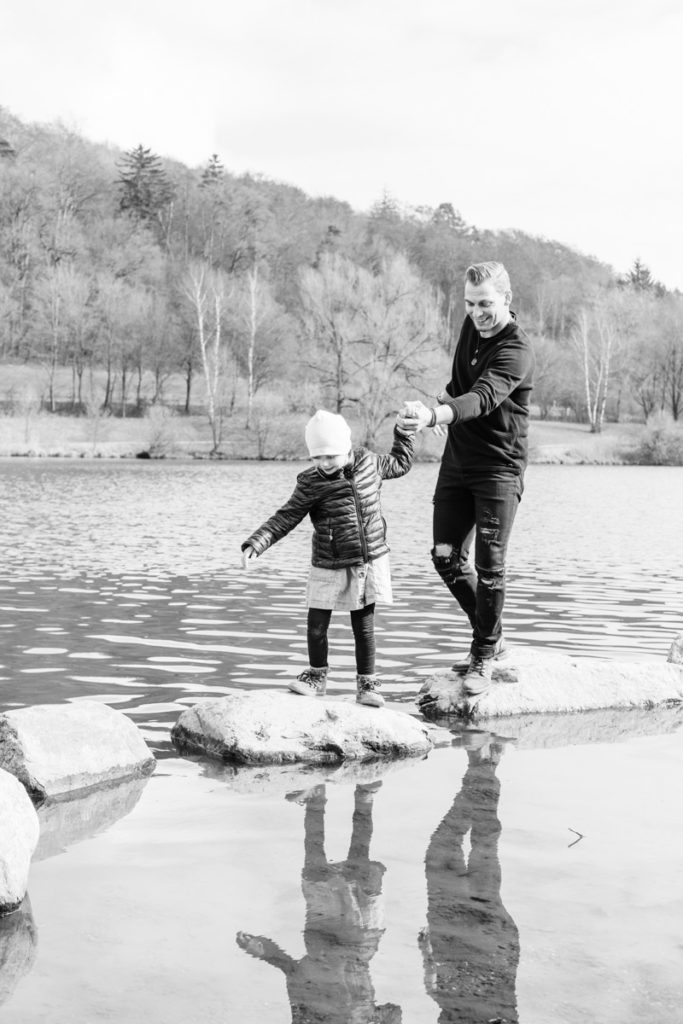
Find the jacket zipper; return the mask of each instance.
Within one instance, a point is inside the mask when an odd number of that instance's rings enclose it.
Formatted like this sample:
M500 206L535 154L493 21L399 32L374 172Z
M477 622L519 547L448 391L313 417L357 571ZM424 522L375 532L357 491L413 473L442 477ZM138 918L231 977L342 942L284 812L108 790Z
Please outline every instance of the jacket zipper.
M367 543L363 527L360 502L357 488L355 482L352 478L348 478L350 483L354 499L359 529L360 538L364 563L369 562Z

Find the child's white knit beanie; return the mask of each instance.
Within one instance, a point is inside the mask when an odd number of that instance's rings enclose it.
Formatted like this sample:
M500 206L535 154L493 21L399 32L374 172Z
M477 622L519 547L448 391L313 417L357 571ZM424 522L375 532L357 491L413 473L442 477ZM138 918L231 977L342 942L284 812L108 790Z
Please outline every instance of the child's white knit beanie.
M305 426L305 440L308 447L310 456L335 455L347 454L351 449L351 430L343 416L322 410L318 410Z

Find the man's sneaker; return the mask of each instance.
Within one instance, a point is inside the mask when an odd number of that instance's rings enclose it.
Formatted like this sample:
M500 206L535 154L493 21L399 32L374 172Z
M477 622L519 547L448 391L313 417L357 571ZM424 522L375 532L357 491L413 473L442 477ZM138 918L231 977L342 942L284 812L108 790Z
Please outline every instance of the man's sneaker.
M380 707L384 705L384 699L376 690L380 685L376 675L357 675L356 686L356 701L360 704L372 707Z
M288 684L288 689L292 692L300 695L313 697L318 696L325 696L327 683L328 668L311 668L305 670L294 680Z
M509 656L510 651L505 642L502 635L495 645L494 652L491 659L495 662L503 660ZM471 656L452 665L451 670L454 674L464 675L469 671Z
M472 655L470 659L469 667L463 681L463 685L464 691L467 696L476 696L481 694L489 688L492 677L494 658L483 658L478 656Z

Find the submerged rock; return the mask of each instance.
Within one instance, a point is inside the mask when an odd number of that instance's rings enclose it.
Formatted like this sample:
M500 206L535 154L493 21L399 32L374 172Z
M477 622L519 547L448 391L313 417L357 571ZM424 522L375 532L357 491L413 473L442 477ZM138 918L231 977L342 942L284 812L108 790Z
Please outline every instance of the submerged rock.
M38 842L39 824L37 814L24 788L13 775L0 769L0 916L16 909L25 897L31 858Z
M428 728L411 715L382 708L370 708L346 701L301 697L279 691L262 691L258 693L244 692L202 702L182 713L172 731L172 739L181 753L199 753L228 762L246 765L295 763L322 764L424 755L432 746Z
M116 781L151 774L156 762L136 725L124 714L102 703L91 701L79 701L65 705L37 705L0 714L0 766L18 778L28 791L35 804L39 804L49 797L57 797L76 791L109 784Z
M426 679L418 696L418 705L424 714L435 717L442 715L483 718L527 714L569 712L614 708L646 708L683 701L683 664L676 663L671 654L668 661L624 662L575 657L529 648L511 648L509 656L494 666L492 686L480 697L468 700L462 690L462 675L443 669Z

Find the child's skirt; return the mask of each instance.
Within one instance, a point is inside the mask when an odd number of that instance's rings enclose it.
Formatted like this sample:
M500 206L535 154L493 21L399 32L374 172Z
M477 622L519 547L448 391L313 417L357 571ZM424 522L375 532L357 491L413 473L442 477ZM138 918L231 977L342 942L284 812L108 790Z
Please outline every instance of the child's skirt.
M306 591L306 604L309 608L355 611L373 603L393 604L389 557L387 553L368 563L339 569L328 569L311 566Z

